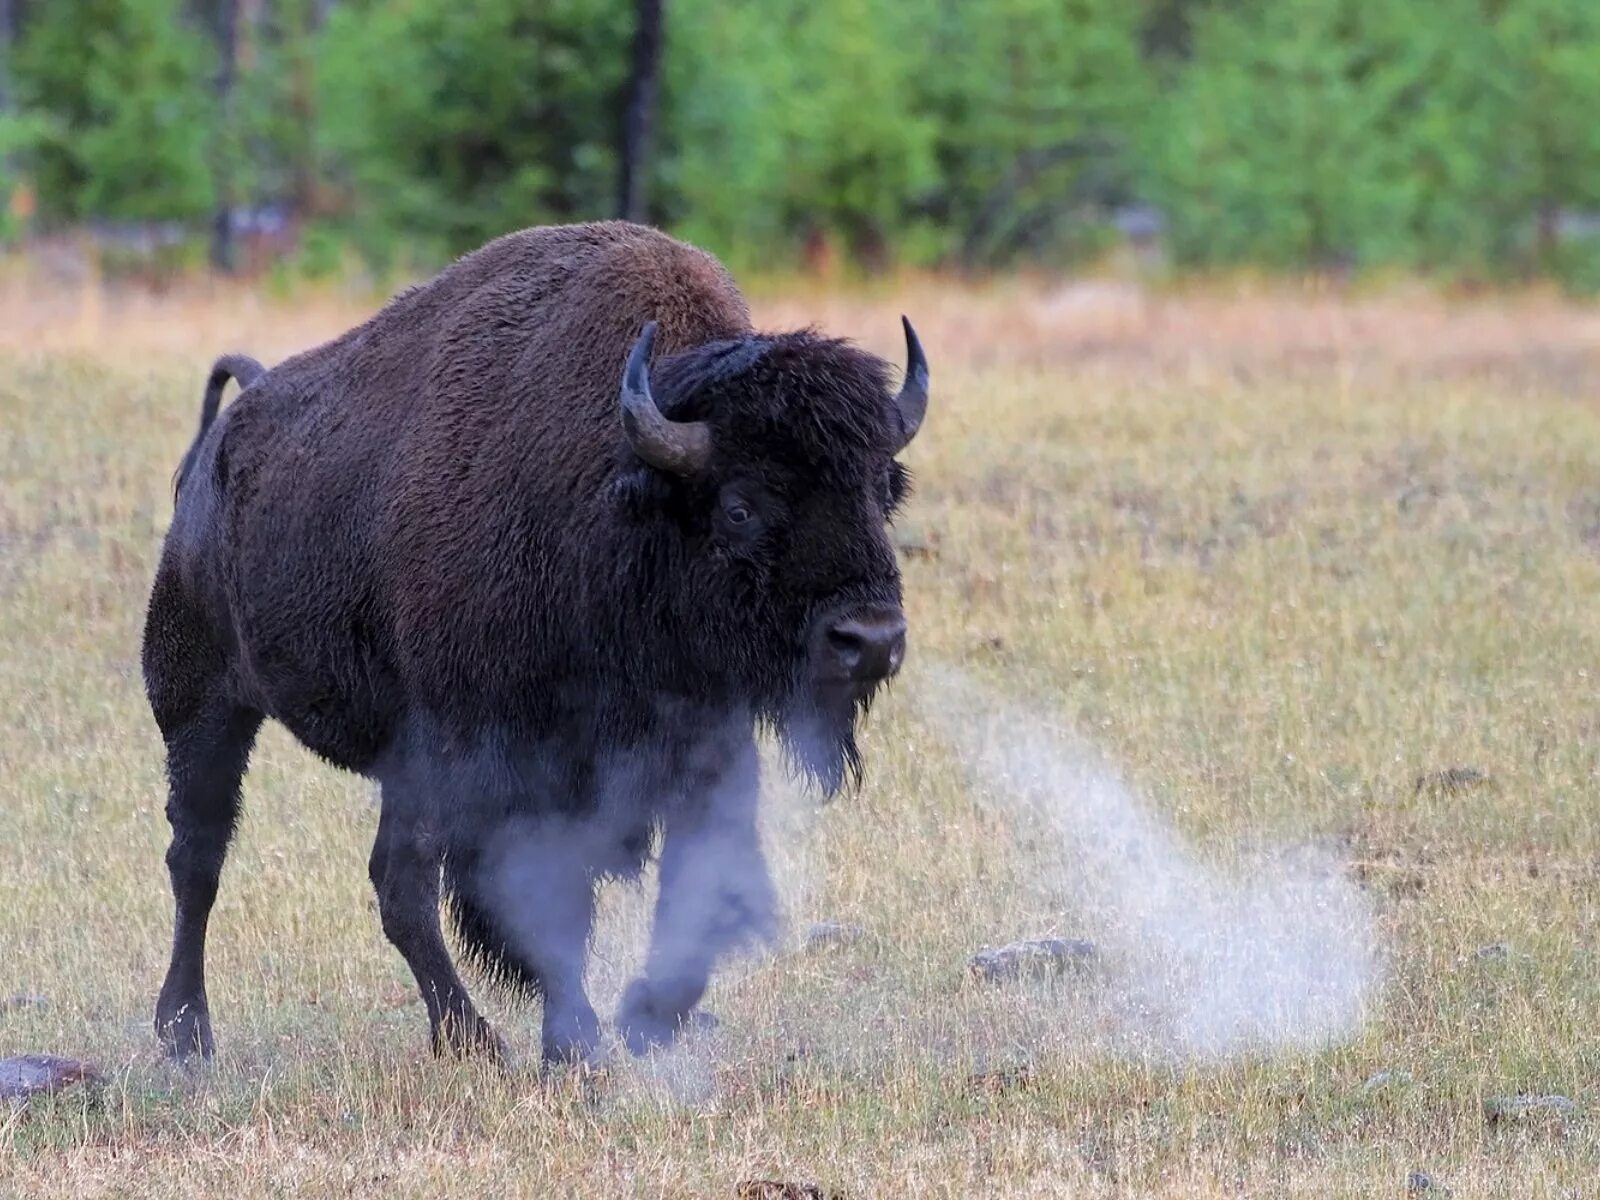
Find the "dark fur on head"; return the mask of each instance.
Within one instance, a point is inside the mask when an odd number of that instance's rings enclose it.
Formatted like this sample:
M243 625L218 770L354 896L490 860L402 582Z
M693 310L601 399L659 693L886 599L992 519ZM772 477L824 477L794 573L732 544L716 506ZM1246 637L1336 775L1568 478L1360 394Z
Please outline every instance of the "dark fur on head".
M886 363L847 342L806 331L718 341L665 358L653 367L652 380L662 411L674 420L708 422L716 452L705 478L669 479L624 457L619 464L634 517L645 527L661 517L699 564L690 568L705 585L694 596L695 611L724 619L698 622L706 639L700 651L708 662L721 660L733 686L750 700L761 720L781 736L792 763L831 794L862 770L854 730L871 697L815 687L806 676L807 635L829 608L900 603L899 573L884 527L908 490L908 475L893 459L895 435ZM730 493L751 510L759 535L734 536L719 526L720 506Z

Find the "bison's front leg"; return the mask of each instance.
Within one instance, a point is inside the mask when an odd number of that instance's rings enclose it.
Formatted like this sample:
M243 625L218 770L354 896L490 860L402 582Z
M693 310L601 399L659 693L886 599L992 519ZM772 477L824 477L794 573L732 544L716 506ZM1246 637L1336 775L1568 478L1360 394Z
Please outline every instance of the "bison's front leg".
M758 762L753 744L740 748L735 763L707 793L668 821L660 863L660 888L645 975L627 987L618 1013L617 1028L632 1053L639 1054L674 1041L705 992L714 965L721 956L743 944L772 939L776 930L776 900L757 830Z

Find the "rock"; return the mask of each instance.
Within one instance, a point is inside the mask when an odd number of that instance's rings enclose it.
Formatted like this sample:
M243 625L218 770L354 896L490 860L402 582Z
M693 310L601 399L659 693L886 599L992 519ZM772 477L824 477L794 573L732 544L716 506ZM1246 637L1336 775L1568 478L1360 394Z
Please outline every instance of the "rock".
M998 1096L1028 1089L1035 1083L1033 1069L1026 1063L999 1066L975 1072L968 1077L967 1083L970 1091L980 1095Z
M1407 1176L1406 1191L1408 1195L1426 1194L1432 1196L1448 1197L1451 1193L1449 1188L1439 1183L1428 1173L1420 1171L1413 1171Z
M1543 1117L1564 1118L1577 1114L1577 1104L1567 1097L1559 1095L1530 1096L1517 1095L1487 1098L1484 1103L1485 1119L1491 1124L1533 1119Z
M1079 939L1042 938L1019 941L997 948L984 947L968 961L968 972L975 978L988 982L1019 978L1061 974L1070 968L1085 966L1097 957L1097 950L1092 942Z
M1490 783L1492 778L1486 773L1471 766L1453 766L1441 770L1423 773L1417 776L1414 789L1414 796L1426 793L1437 796L1451 796L1460 795Z
M1363 1083L1360 1090L1363 1095L1370 1095L1379 1091L1397 1087L1409 1086L1413 1081L1412 1073L1404 1070L1384 1069L1375 1073Z
M1395 862L1379 861L1364 861L1351 864L1350 873L1357 883L1365 889L1382 890L1395 900L1406 900L1418 898L1426 891L1427 880L1421 871Z
M81 1061L45 1055L21 1055L0 1060L0 1100L25 1103L35 1095L55 1093L75 1083L100 1084L104 1078L95 1066Z
M826 1193L815 1184L755 1179L738 1183L735 1193L737 1200L843 1200L839 1193Z
M380 1002L384 1008L395 1009L422 1002L422 997L416 987L404 984L396 983L384 989L380 996Z
M866 929L858 924L828 920L812 924L805 935L804 948L809 951L846 946L861 941L866 935Z
M0 1014L32 1009L41 1009L49 1006L49 1001L47 997L38 994L21 993L0 999Z

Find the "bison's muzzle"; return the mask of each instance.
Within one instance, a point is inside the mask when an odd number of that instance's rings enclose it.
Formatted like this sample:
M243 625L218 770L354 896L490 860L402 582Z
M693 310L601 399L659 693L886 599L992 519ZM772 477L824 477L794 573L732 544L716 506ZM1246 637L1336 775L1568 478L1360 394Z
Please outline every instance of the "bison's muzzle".
M905 658L907 620L897 605L875 605L843 613L828 614L819 621L812 638L811 655L816 682L823 685L845 685L866 691L896 674Z

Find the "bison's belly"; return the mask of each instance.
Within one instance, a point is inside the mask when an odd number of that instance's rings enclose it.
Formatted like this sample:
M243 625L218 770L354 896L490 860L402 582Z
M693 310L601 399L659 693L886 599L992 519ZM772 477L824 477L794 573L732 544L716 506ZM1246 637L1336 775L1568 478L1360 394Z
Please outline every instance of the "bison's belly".
M250 700L266 714L282 723L309 749L337 766L366 774L392 741L404 708L400 684L370 639L347 620L318 620L306 613L297 622L279 613L273 618L241 622L243 671Z
M320 695L298 694L273 704L270 714L286 726L303 745L334 765L367 775L393 739L393 718L367 697L328 693Z

